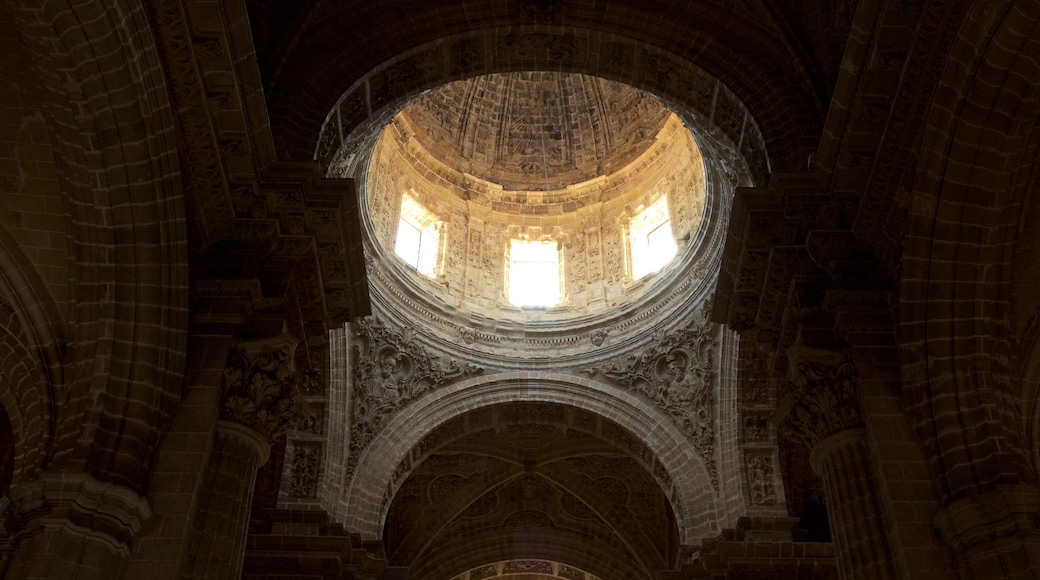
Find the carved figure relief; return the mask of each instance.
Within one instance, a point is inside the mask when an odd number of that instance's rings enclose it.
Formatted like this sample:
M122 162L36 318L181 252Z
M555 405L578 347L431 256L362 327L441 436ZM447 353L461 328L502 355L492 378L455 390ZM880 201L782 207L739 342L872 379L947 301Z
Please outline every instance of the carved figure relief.
M353 410L351 429L351 447L348 467L356 464L357 458L374 436L396 412L424 393L466 376L482 372L483 368L472 364L453 360L445 362L428 352L414 337L414 330L398 331L369 316L356 324L356 332L359 339L354 348L354 369Z
M599 375L644 395L668 413L690 439L695 449L705 462L711 476L713 487L718 490L717 472L714 457L714 417L715 413L713 375L715 344L711 333L713 325L702 323L690 328L674 332L662 337L657 344L625 363L611 363L605 366L585 370L592 375Z
M772 505L776 501L773 483L773 470L770 457L765 455L755 455L747 462L747 470L749 490L752 503L756 505Z

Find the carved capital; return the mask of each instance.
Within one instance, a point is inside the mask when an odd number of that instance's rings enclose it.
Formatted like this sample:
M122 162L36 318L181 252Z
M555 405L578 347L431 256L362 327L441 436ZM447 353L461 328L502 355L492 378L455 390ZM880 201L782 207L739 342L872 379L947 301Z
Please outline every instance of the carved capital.
M856 371L848 352L812 348L799 345L788 349L789 373L784 396L771 419L785 436L801 442L811 450L821 441L837 433L862 426L856 391Z
M221 419L241 424L260 433L270 442L308 418L313 412L304 400L300 387L315 380L313 371L295 372L293 361L297 340L287 334L259 341L237 342L233 345L225 375Z

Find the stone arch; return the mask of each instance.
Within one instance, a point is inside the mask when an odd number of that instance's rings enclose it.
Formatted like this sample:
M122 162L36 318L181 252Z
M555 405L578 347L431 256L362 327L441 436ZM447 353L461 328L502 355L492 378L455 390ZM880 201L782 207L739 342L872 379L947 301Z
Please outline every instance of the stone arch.
M999 484L1036 481L1025 448L1016 391L1011 387L1010 354L1011 267L1018 219L1038 150L1037 116L1040 112L1040 93L1030 81L1039 75L1040 40L1035 2L978 3L955 41L926 121L925 136L909 200L907 232L902 260L899 332L903 358L904 397L912 425L937 469L940 491L946 503ZM971 415L972 433L960 420Z
M380 10L394 10L395 6L374 6L325 11L318 22L309 14L287 40L290 54L274 63L259 55L267 79L276 144L282 155L297 156L312 149L317 140L319 121L333 103L321 95L340 95L364 74L402 54L417 54L417 47L443 39L468 37L474 41L467 46L443 46L463 57L462 66L474 67L515 54L520 67L546 66L552 69L606 76L654 74L652 59L645 59L640 50L646 48L683 58L695 55L708 72L733 89L742 100L756 103L755 117L769 118L769 125L762 128L770 145L786 141L787 147L771 149L773 165L782 171L802 168L816 144L828 98L803 67L790 74L791 46L760 28L753 13L703 2L657 10L640 4L558 6L523 2L474 3L460 1L408 6L409 18L396 21L395 26L366 30L365 24L381 16ZM682 73L669 65L659 71L674 82L683 83ZM429 64L447 68L447 60L434 60ZM607 41L615 49L599 50L601 41ZM581 61L581 69L571 69L570 61ZM346 28L355 33L344 39Z
M437 427L464 413L490 405L512 402L539 402L554 403L585 410L609 420L633 436L649 449L672 483L672 489L663 490L671 502L682 544L717 532L731 519L715 496L707 468L677 426L656 407L632 394L586 378L547 372L505 372L461 381L425 394L396 416L376 435L362 454L334 510L349 531L360 534L364 540L380 540L387 509L392 498L385 494L394 479L395 470L425 436Z
M19 312L4 300L0 300L0 407L6 414L13 445L12 456L13 466L9 475L12 487L32 478L46 465L52 437L52 395L46 376L46 370L29 344L25 343L25 332L19 319Z
M154 452L179 399L182 386L187 320L187 238L172 116L157 52L143 5L117 0L85 4L53 0L5 8L26 40L26 48L45 94L43 107L54 141L69 230L70 250L70 307L62 381L56 393L55 448L63 450L51 460L55 466L65 468L85 467L97 478L143 491Z
M774 163L769 157L768 144L755 119L742 101L719 80L680 56L645 46L641 41L605 35L589 35L587 53L563 49L559 58L552 58L554 42L566 46L579 31L573 30L544 31L523 35L511 29L475 31L413 47L374 68L343 91L332 108L319 114L324 120L312 148L320 167L342 176L358 153L370 147L381 128L406 104L429 89L454 81L479 75L522 70L552 70L588 74L627 84L654 95L675 112L693 132L706 158L712 157L733 174L745 173L750 184L764 185ZM502 35L516 35L517 42L535 52L534 57L524 48L502 53L495 52L493 58L474 58L467 50L483 53L483 43ZM623 64L593 57L600 54L623 54L631 63Z

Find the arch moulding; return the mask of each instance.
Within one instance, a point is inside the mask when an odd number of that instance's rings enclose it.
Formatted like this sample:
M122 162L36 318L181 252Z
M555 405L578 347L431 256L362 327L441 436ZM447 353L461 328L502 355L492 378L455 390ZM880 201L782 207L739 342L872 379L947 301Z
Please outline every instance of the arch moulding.
M656 407L634 395L587 378L555 373L520 371L499 373L469 379L429 392L393 418L373 439L360 457L353 476L349 478L331 510L350 532L357 533L365 540L379 540L392 497L395 471L417 445L437 427L465 413L492 405L519 402L552 403L588 411L613 422L646 446L666 473L672 488L662 490L671 502L682 544L718 532L726 523L711 486L711 478L701 459L687 442L684 433Z

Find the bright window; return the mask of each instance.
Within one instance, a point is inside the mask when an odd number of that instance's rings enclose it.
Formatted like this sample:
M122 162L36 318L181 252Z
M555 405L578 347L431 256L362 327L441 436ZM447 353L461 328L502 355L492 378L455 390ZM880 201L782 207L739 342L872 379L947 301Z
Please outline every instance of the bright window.
M440 223L434 215L420 205L414 198L406 194L402 198L401 211L395 244L395 253L402 259L420 273L429 277L434 277L438 265L440 238Z
M535 241L511 240L510 254L508 296L511 303L517 306L537 306L546 307L558 304L561 300L559 251L556 241Z
M669 211L666 194L653 203L637 215L630 223L631 268L633 278L638 279L659 270L674 258L677 251L677 246L671 228Z

